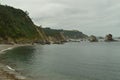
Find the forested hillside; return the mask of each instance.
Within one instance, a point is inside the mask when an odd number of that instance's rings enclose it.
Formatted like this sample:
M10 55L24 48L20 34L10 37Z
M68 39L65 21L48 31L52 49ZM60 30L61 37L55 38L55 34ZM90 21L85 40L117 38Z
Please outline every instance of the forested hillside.
M88 37L86 35L81 32L74 30L60 30L47 28L43 28L40 26L36 26L32 21L29 16L28 12L26 11L22 11L24 10L14 8L9 6L0 5L0 43L30 43L37 42L44 43L52 41L53 42L57 42L66 41L66 39L72 39L70 38L76 39Z
M75 30L68 30L58 29L44 28L43 29L45 32L47 36L56 36L56 34L60 34L61 32L62 36L63 34L65 38L72 39L77 39L84 38L88 37L88 36L79 31Z
M41 39L42 37L42 33L36 30L37 28L31 20L30 17L29 17L27 12L21 11L23 10L12 8L14 7L0 5L0 40L4 40L8 41L15 40L13 41L22 40L26 41L24 40L26 39L33 40L37 38L38 40L38 38Z

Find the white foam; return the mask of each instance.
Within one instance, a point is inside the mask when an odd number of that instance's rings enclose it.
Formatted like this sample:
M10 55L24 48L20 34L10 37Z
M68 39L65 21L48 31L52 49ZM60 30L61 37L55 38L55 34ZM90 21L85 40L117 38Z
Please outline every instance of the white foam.
M16 70L7 65L6 67L10 70L14 71Z
M6 51L6 50L10 50L14 48L13 47L9 47L9 48L1 50L0 53Z

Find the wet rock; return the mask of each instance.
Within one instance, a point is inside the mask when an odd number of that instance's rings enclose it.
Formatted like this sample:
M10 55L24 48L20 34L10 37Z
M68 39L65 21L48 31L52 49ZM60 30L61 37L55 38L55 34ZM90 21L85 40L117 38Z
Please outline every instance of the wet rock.
M112 34L109 34L105 36L105 41L116 41L111 37L113 37Z
M88 40L91 42L98 42L98 39L95 37L97 36L91 35Z

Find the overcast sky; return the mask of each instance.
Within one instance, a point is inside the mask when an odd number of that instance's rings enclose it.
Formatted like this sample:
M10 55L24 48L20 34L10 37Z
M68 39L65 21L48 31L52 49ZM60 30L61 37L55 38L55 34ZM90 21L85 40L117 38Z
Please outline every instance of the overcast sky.
M103 36L109 33L112 33L114 37L115 36L120 36L120 0L1 0L2 2L0 3L5 4L18 8L19 8L25 11L26 10L28 11L30 16L34 22L34 23L38 25L42 25L44 27L48 27L60 29L74 29L79 30L86 34L91 35L91 34L99 36Z

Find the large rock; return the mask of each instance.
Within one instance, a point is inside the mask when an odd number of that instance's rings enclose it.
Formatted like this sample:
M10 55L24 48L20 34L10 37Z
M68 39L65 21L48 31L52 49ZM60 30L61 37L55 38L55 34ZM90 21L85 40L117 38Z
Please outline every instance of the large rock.
M97 36L91 35L88 40L91 42L98 42L98 39L95 37Z
M105 41L114 41L113 37L112 39L112 34L109 34L105 36Z

